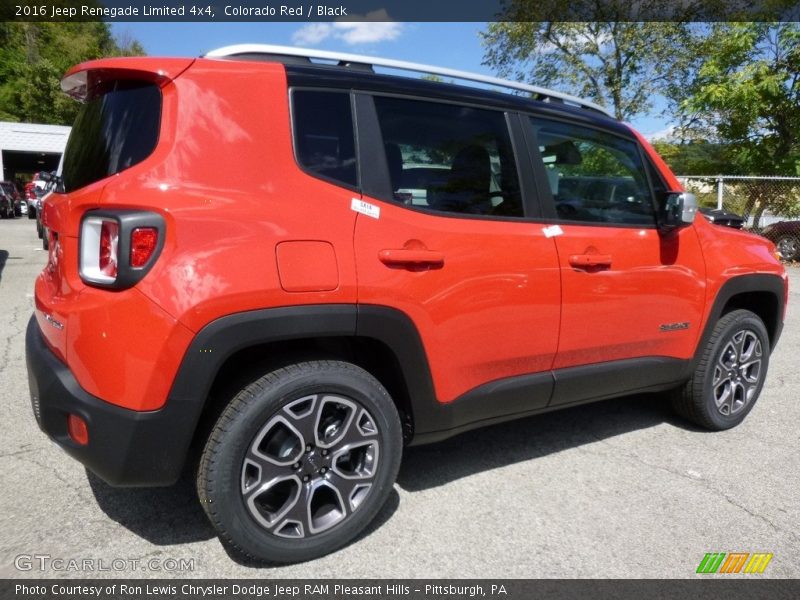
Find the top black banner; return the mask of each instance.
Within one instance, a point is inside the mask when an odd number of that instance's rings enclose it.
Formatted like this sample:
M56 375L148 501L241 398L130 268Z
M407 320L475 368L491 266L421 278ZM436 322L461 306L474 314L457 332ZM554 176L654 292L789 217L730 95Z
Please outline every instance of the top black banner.
M332 21L465 22L510 21L609 21L621 22L662 21L699 22L722 21L800 21L800 0L329 0L150 0L1 0L0 15L3 21L47 21L58 22L81 21L129 22L133 21L240 22L249 21L272 22Z

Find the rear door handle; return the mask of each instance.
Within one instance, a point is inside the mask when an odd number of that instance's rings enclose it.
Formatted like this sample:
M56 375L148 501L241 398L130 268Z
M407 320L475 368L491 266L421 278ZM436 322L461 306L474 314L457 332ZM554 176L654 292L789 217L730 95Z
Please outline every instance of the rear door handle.
M444 263L444 254L440 252L418 249L384 249L379 252L379 260L388 266L399 267L441 267Z
M579 255L569 255L569 261L570 265L577 268L598 267L611 267L612 259L611 255L589 254L581 254Z

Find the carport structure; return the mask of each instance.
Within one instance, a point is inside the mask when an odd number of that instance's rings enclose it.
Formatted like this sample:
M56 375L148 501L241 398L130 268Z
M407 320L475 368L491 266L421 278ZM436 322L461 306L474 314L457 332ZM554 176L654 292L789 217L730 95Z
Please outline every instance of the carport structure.
M66 126L7 122L0 122L0 179L7 181L31 178L26 176L38 171L51 171L57 169L61 156L64 151L71 128Z

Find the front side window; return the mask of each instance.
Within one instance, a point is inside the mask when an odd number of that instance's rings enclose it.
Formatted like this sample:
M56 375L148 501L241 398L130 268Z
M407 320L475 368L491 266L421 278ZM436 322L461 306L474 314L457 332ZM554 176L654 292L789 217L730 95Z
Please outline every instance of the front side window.
M523 216L520 188L505 116L500 112L448 104L389 97L375 97L375 105L384 145L393 199L406 204L440 212L490 216Z
M299 164L314 175L353 187L357 187L357 165L355 149L353 121L349 93L343 92L296 90L292 92L293 119L296 157Z
M655 212L652 194L637 143L614 135L583 126L530 118L532 123L558 216L568 221L638 225L655 225Z

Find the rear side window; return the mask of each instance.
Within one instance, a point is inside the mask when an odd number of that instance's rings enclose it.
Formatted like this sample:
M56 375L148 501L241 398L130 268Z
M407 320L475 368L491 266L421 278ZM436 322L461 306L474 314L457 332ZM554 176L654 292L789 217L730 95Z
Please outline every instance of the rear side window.
M558 216L569 221L606 223L625 225L655 225L655 212L652 192L648 180L647 171L636 143L612 134L579 125L548 121L532 118L531 122L534 129Z
M352 113L349 93L341 92L295 90L292 94L293 118L296 157L299 164L313 175L352 187L357 187L358 178Z
M375 104L382 136L393 196L395 200L406 204L441 212L491 216L522 217L523 213L518 177L512 147L504 113L471 107L390 97L375 97Z
M152 153L158 142L161 112L161 90L154 84L140 82L122 81L116 83L109 91L85 104L81 109L73 126L65 152L62 175L64 191L70 192L122 171L142 161Z

